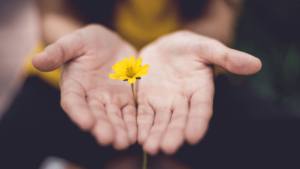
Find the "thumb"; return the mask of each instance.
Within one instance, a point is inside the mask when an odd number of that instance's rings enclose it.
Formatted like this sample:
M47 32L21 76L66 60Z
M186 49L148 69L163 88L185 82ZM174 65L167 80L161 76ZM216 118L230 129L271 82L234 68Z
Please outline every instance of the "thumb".
M84 43L82 37L81 32L75 32L64 36L54 43L46 47L44 51L38 54L33 57L32 62L33 66L40 71L46 72L48 71L52 71L58 68L64 64L64 63L81 55L83 55L83 47Z
M261 68L262 65L261 60L247 53L232 49L229 48L217 41L213 41L212 43L216 43L211 45L215 47L210 49L212 50L210 51L209 51L208 55L202 55L202 57L207 64L215 64L222 67L232 73L238 74L241 75L249 75L257 73Z

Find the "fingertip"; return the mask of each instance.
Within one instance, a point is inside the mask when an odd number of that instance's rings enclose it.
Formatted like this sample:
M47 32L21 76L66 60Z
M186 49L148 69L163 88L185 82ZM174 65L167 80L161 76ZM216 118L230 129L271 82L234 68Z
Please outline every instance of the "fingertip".
M190 119L185 130L185 136L186 140L190 145L194 145L199 143L200 141L204 136L206 132L207 128L207 121L200 119Z
M174 145L166 143L167 142L163 142L161 146L161 149L165 154L172 155L176 152L178 148L177 149Z
M138 134L138 143L141 145L143 145L148 135L145 131L139 131Z
M77 123L82 130L87 131L89 130L94 126L95 120L92 116L88 114L89 115L82 116L82 117L77 119L77 121L76 119Z
M252 74L256 73L260 71L262 67L262 63L260 59L256 57L254 57L254 64L255 62L254 67L254 72Z
M109 139L107 138L103 140L104 139L98 139L100 138L96 137L97 143L102 146L105 147L106 147L112 144L112 140L114 139Z
M119 134L117 134L116 137L115 141L113 145L113 146L115 149L121 151L119 150L124 150L128 148L130 146L130 142L128 137L127 139L126 136L123 136Z
M257 73L261 68L262 67L262 63L260 59L254 56L243 52L247 58L248 59L244 59L245 61L243 65L242 66L240 73L243 75L249 75Z
M152 155L153 156L157 154L159 149L158 145L154 144L152 143L154 142L150 142L149 141L145 142L145 143L143 147L144 151L148 153L146 154Z
M64 47L60 44L58 43L54 43L54 44L47 46L44 50L44 51L38 54L33 57L32 62L33 66L38 70L44 72L52 71L59 68L64 62L64 58L66 54Z
M39 60L38 60L40 56L40 54L43 52L36 54L35 54L32 59L33 60L31 60L34 67L37 67L39 62Z
M200 141L200 139L196 139L189 136L187 136L186 141L187 139L187 143L191 145L195 145L199 143L198 142Z
M119 150L124 150L128 148L131 144L130 145L130 140L128 136L128 133L124 132L126 131L120 130L114 130L116 131L115 134L114 139L113 146L115 149L121 151Z
M132 145L136 143L137 141L137 131L136 130L134 131L129 131L129 136L130 144Z
M105 121L98 121L94 128L93 128L92 132L93 134L96 138L98 143L103 146L107 146L109 145L113 142L114 138L114 133L115 133L113 128L112 128L111 124L107 124Z
M137 129L128 129L128 134L129 144L132 145L136 143L137 141Z
M193 145L199 144L198 143L200 140L200 138L196 138L190 135L191 134L187 132L186 136L186 140L188 144Z
M161 141L160 137L157 136L159 135L152 135L154 134L150 135L144 143L143 146L144 150L150 154L151 155L156 155L158 153L160 146Z
M94 118L89 112L85 113L78 112L71 110L70 109L68 113L66 110L66 112L69 116L73 122L77 124L81 130L86 131L88 131L93 128L94 124L95 124L95 120Z
M227 68L230 72L241 75L249 75L257 73L261 68L262 67L262 63L259 58L244 52L231 49L230 48L230 52L227 53Z
M129 146L129 144L124 145L126 144L123 145L119 145L113 144L114 149L119 151L126 150Z
M178 148L168 147L163 147L161 148L164 153L168 155L174 155L178 150Z
M44 52L42 52L40 53L35 55L32 59L32 63L35 68L40 71L45 71L43 66L43 62L44 56L45 55Z
M161 147L162 151L166 154L171 155L175 153L176 153L179 148L184 142L183 134L180 134L179 136L178 134L176 138L172 137L169 136L171 135L165 135L165 136L162 141L161 143Z

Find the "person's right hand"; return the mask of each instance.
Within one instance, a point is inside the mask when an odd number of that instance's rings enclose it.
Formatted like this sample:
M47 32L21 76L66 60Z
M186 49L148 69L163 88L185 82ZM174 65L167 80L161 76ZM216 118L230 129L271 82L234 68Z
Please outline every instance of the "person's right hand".
M32 61L33 65L40 71L51 71L56 69L64 64L60 82L61 94L61 106L73 121L84 130L90 130L101 145L108 145L112 143L116 149L124 149L136 142L137 133L136 114L136 110L135 105L131 91L130 85L126 82L110 79L108 74L112 73L112 67L117 61L121 61L124 57L128 57L132 55L136 55L136 50L114 33L99 25L91 25L72 33L64 36L53 44L49 46L41 53L35 56Z

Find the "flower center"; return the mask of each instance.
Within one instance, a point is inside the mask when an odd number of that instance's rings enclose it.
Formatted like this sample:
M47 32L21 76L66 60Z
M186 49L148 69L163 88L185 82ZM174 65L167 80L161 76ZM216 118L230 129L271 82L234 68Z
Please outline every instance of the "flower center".
M128 69L127 67L126 74L129 78L132 78L135 74L132 67L129 67Z

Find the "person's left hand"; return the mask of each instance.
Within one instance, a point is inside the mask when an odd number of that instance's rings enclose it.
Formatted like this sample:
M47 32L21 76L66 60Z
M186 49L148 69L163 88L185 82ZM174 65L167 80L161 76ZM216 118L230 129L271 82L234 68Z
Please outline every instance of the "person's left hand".
M183 144L184 140L191 144L197 144L204 135L207 129L209 121L212 115L213 99L214 94L213 71L211 64L215 64L224 68L233 73L244 75L253 74L260 70L261 66L260 60L246 53L234 50L227 47L216 40L187 31L180 31L161 38L146 47L141 51L140 56L144 60L143 64L149 64L149 74L142 78L138 83L138 114L137 118L138 130L138 141L149 154L156 154L160 148L166 153L174 153Z

